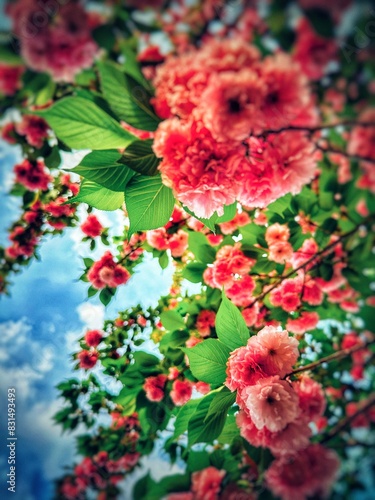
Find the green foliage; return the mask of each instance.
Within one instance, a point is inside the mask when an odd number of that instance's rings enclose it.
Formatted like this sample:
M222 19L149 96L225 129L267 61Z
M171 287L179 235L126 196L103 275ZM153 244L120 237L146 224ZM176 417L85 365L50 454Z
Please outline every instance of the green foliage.
M107 150L113 148L124 148L134 141L135 137L130 133L126 131L111 117L91 101L78 97L67 97L58 101L49 108L33 112L45 119L56 134L58 138L71 148L78 149Z
M84 179L81 184L79 193L68 201L69 203L78 202L82 202L100 210L111 211L118 209L124 202L124 194L121 192L116 192L101 186L93 181Z
M219 340L228 347L231 351L246 344L249 337L249 331L241 314L236 306L222 292L222 301L216 317L215 327Z
M174 198L171 189L165 186L162 182L160 176L151 177L139 176L135 176L125 188L125 201L130 221L129 236L137 231L153 229L163 226L168 222L174 206Z
M192 373L197 379L217 386L222 384L226 378L226 365L230 352L229 348L219 340L213 339L207 339L207 340L191 348L182 349L188 356Z

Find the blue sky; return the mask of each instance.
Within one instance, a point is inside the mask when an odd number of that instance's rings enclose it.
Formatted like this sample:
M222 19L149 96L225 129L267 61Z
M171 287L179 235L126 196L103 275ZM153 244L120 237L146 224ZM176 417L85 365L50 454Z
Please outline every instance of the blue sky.
M80 243L80 229L68 229L63 236L46 239L40 249L40 261L35 261L20 274L14 277L10 297L1 297L0 302L0 399L1 416L6 414L6 391L8 387L16 387L17 409L17 495L6 492L5 474L7 467L4 454L6 447L4 418L0 422L1 449L0 464L0 497L27 500L47 500L52 498L52 480L62 474L64 466L72 464L74 455L74 438L70 435L64 434L63 438L59 427L53 425L52 416L60 408L61 402L57 400L56 384L73 375L70 353L77 351L77 339L82 336L86 328L100 327L104 317L116 317L117 311L138 303L146 305L155 303L160 295L168 291L171 269L162 272L156 262L151 259L147 260L127 285L119 289L116 298L106 312L97 299L86 300L87 284L75 281L82 272L82 262L79 254L89 256L88 245ZM18 149L0 143L0 184L1 188L0 211L0 240L3 245L7 241L6 228L19 214L19 204L17 199L6 195L12 179L11 169L19 157ZM107 213L98 214L100 218L115 231L121 220L120 215ZM94 258L102 254L103 248L97 251Z

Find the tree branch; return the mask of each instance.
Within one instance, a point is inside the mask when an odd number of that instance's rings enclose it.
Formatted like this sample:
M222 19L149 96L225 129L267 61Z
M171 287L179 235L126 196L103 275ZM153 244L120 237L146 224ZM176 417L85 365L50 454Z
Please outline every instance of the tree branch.
M330 440L337 435L349 425L360 415L367 412L375 403L375 393L372 393L368 399L363 402L363 403L353 415L345 417L341 420L333 427L329 430L320 442L325 443Z
M340 126L346 127L349 126L374 127L375 127L375 122L358 122L351 120L343 122L334 124L321 125L313 127L293 125L289 125L278 129L269 129L253 136L257 137L261 137L265 135L274 134L280 133L286 131L304 131L312 133L323 130L336 128Z
M295 268L285 275L280 277L277 281L260 294L250 303L248 307L252 307L255 303L261 300L286 279L292 276L300 270L305 268L309 264L325 253L331 250L340 242L356 233L360 227L364 225L369 221L375 217L375 214L372 214L350 231L339 236L337 240L329 244L323 249L318 252L313 256L308 259L303 263Z
M339 154L347 158L355 160L364 161L375 164L375 158L366 156L356 155L349 154L348 152L338 149L334 148L330 146L327 148L324 147L319 145L320 144L315 144L315 147L319 150L325 153L332 153Z
M306 371L311 370L324 363L328 362L345 357L357 351L365 348L374 341L370 341L362 344L358 344L350 348L344 349L336 352L330 355L324 357L316 361L300 367L294 370L285 376L285 378L292 375Z

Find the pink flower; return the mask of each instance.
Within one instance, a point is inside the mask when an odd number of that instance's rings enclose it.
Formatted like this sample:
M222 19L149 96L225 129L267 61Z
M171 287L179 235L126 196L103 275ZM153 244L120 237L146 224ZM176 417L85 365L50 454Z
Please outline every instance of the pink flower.
M272 432L276 432L282 430L289 423L296 419L299 414L298 397L296 393L288 382L281 379L277 376L259 379L255 385L245 387L241 391L241 397L245 403L247 410L255 425L259 429L263 429L264 427Z
M337 45L333 39L322 37L316 33L306 18L302 18L297 28L296 32L297 36L294 50L293 59L299 63L304 73L312 80L319 80L324 76L325 70L329 62L337 59Z
M245 321L246 325L246 326L250 327L254 325L256 323L259 311L259 305L257 301L253 306L243 309L241 313Z
M211 327L212 329L215 325L215 323L216 313L213 311L204 309L199 312L196 322L196 327L199 333L202 337L206 337L210 335L211 331Z
M217 500L219 491L220 491L222 479L223 479L226 473L224 470L219 470L214 467L210 466L200 471L192 473L191 484L191 488L194 495L194 500Z
M33 191L40 190L47 191L49 183L53 180L52 176L48 172L44 164L41 160L37 160L32 162L26 159L14 166L14 171L16 175L16 182L17 182L23 185L28 189Z
M41 148L48 137L48 132L49 128L47 122L43 119L37 116L31 115L24 115L21 122L17 123L15 126L16 132L20 135L26 137L26 141L32 146L37 148Z
M236 199L236 175L243 159L244 146L235 147L229 143L217 143L213 138L210 132L200 122L183 123L176 119L170 119L161 123L156 131L153 148L157 156L163 158L159 166L164 184L172 188L177 198L199 217L209 218L216 211L222 216L224 205L232 204Z
M160 402L164 397L164 388L167 381L167 376L163 374L158 374L160 375L147 377L143 386L144 391L145 389L147 399L154 402Z
M313 238L311 238L304 241L301 248L293 254L292 264L295 269L299 267L304 264L306 270L310 269L316 262L316 259L312 259L316 254L320 250L317 244ZM311 259L311 262L307 263Z
M300 296L301 292L301 284L298 278L296 279L286 279L275 289L271 291L270 296L270 300L271 304L275 306L279 306L283 309L288 312L292 312L298 309L301 304Z
M160 251L168 249L168 235L165 228L164 227L153 230L150 230L146 232L146 236L147 242L150 246Z
M280 496L282 500L305 500L306 498L314 495L320 498L324 497L329 491L337 473L339 465L338 457L334 451L325 448L319 444L315 444L293 455L287 455L276 459L265 473L266 482L268 486L275 495Z
M77 359L79 360L79 364L80 368L85 369L89 369L93 367L97 363L98 357L98 353L95 351L91 351L83 350L77 354Z
M88 236L92 238L94 238L101 235L102 231L103 231L103 227L96 216L93 214L89 214L84 222L82 223L80 227L83 233Z
M265 238L268 246L278 243L283 242L287 242L290 236L290 231L288 225L276 223L271 225L266 229Z
M111 252L107 251L100 260L94 263L88 272L87 276L93 287L97 289L105 288L106 286L114 288L122 284L124 284L130 279L131 275L125 268L114 261Z
M174 257L181 257L184 253L186 250L188 246L188 233L182 230L178 230L176 234L175 232L170 238L168 244L169 242L169 247L171 251L171 255Z
M252 346L256 349L266 352L266 356L262 362L262 368L267 375L279 375L281 378L291 371L299 356L298 341L293 337L289 336L286 330L279 331L274 326L266 326L255 335L250 338L248 342L248 346Z
M319 315L315 312L303 311L298 318L293 319L289 317L287 321L286 327L289 331L295 334L302 334L307 331L315 329L319 320Z
M315 421L324 414L326 403L324 392L321 385L309 377L304 374L297 382L293 382L293 386L299 397L299 405L302 411L303 416L307 417L308 421Z
M307 422L303 419L297 419L287 424L282 430L275 432L265 432L264 446L269 448L275 456L290 454L306 448L309 445L312 432Z
M103 337L102 333L98 330L90 330L86 332L84 339L86 344L90 347L97 347L100 343Z
M286 262L290 261L293 254L293 248L290 243L286 242L280 242L269 245L269 249L270 249L268 258L272 261L282 264Z
M194 497L193 493L189 492L179 492L177 493L173 493L169 494L166 498L166 500L194 500Z
M227 363L227 378L224 384L232 391L254 384L261 378L266 376L266 375L263 369L263 364L267 356L266 348L257 343L256 344L238 348L231 353Z
M23 66L17 66L9 65L2 63L0 65L0 92L6 96L11 96L15 94L17 90L21 87L21 77L24 71L25 70Z
M198 111L198 114L207 128L211 131L216 140L221 141L236 141L240 142L248 137L254 128L258 129L262 124L262 118L260 114L260 109L265 93L265 86L262 80L255 71L248 69L243 69L235 72L231 71L219 73L215 78L211 78L207 87L202 96L202 103L204 103Z
M211 389L210 385L207 383L199 381L200 382L195 383L195 387L198 392L202 394L207 394Z
M173 382L172 391L170 392L170 396L173 402L177 406L181 406L187 403L191 399L192 393L192 389L193 387L191 382L187 380L176 380Z
M225 291L228 298L237 306L245 307L249 305L253 300L252 293L255 288L255 283L252 277L246 274L238 279L234 280L230 285L225 286Z
M221 231L224 235L233 234L235 230L239 227L241 227L246 225L250 223L250 218L246 211L242 211L244 212L237 212L235 217L230 221L222 223L218 223Z

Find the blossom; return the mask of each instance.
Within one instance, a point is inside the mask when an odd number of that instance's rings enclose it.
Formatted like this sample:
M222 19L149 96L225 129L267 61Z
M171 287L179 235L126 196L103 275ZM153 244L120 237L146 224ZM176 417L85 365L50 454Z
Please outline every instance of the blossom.
M255 335L250 338L248 342L248 346L252 346L266 352L266 356L262 362L262 368L267 375L279 375L281 378L291 371L299 356L298 345L298 341L293 337L289 336L286 330L279 331L274 326L266 326Z
M286 327L289 331L295 334L302 334L307 331L315 329L319 320L319 316L317 312L302 311L298 318L292 319L294 318L288 318L287 322Z
M243 158L244 146L235 147L229 143L219 143L215 141L208 129L199 122L183 123L176 119L170 119L161 123L156 132L153 147L155 155L163 159L158 167L162 176L163 183L173 189L176 197L199 217L209 218L216 210L221 216L223 213L223 206L231 204L236 200L236 175Z
M290 384L286 381L282 380L277 376L261 378L253 385L245 387L241 390L241 396L246 406L246 410L249 414L255 425L258 429L266 428L272 432L276 432L282 430L289 423L296 419L299 414L298 397Z
M191 479L191 489L194 494L194 500L217 500L221 485L222 480L226 473L224 470L219 470L212 466L210 466L200 471L194 472Z
M255 288L255 283L252 277L247 274L233 281L230 285L226 285L225 290L227 297L237 306L247 307L252 301L252 293Z
M163 374L158 374L160 375L147 377L143 386L144 391L145 389L147 399L154 402L160 402L164 397L164 388L167 381L167 376Z
M97 289L105 288L106 286L114 288L122 284L125 284L130 278L130 273L122 266L114 261L111 252L107 251L98 261L94 263L88 272L87 277L92 284L93 287Z
M198 392L202 394L207 394L209 391L210 393L211 388L209 384L201 381L195 383L195 387Z
M173 402L177 406L181 406L187 403L191 399L192 391L193 386L191 382L187 380L176 380L173 382L172 391L170 392L170 396Z
M337 45L333 39L320 36L316 33L306 18L302 18L299 23L296 30L296 40L293 59L299 63L304 73L312 80L318 80L322 78L329 62L337 59Z
M288 225L284 224L275 223L266 228L265 237L268 246L278 243L283 242L287 242L290 236L290 231Z
M339 462L336 454L333 450L329 450L318 444L315 444L293 455L287 455L277 458L271 465L265 473L265 477L267 485L275 495L280 496L282 500L304 500L310 496L327 494L335 478L338 468Z
M83 350L77 354L77 359L79 360L79 364L80 368L87 369L94 367L98 359L98 355L97 351L93 351Z
M85 343L90 347L95 347L99 345L103 337L102 333L98 330L88 330L85 335L84 340L85 338Z
M57 12L49 8L41 10L40 6L28 0L18 0L9 4L7 11L13 22L13 31L18 38L21 46L21 54L27 66L38 72L47 72L57 81L71 82L76 74L83 69L91 67L98 48L91 35L91 31L95 26L93 15L86 13L82 5L77 1L60 4ZM39 23L35 23L39 15ZM43 18L40 23L41 13Z
M168 244L169 244L169 248L173 257L181 257L184 253L188 246L188 233L182 230L178 230L176 234L175 232L170 238Z
M293 382L293 386L299 397L299 405L302 411L302 415L307 417L308 421L315 421L324 414L326 403L324 392L321 385L309 377L305 375L300 377L298 381Z
M263 369L263 364L267 354L266 348L260 344L250 345L238 348L231 353L227 363L227 367L226 371L227 377L225 384L231 391L245 387L256 383L259 378L267 376L266 375Z
M201 118L206 127L211 131L216 140L221 141L241 141L247 138L250 134L252 130L256 129L262 125L260 113L260 108L265 92L265 85L256 72L250 69L243 69L237 72L231 71L219 73L215 78L211 78L207 87L202 95L202 104L201 113L197 113Z
M168 249L168 235L165 228L163 227L154 230L150 230L146 232L146 239L148 244L152 247L160 251Z
M210 335L211 329L211 328L215 326L215 322L216 314L214 311L204 309L199 312L196 322L196 327L199 333L202 337L206 337Z
M14 171L16 175L16 182L17 182L23 185L28 189L33 191L40 190L46 191L50 182L52 181L52 176L48 172L42 160L30 161L26 159L14 166Z
M15 94L17 90L21 87L21 77L24 71L24 67L19 65L10 65L2 63L0 65L0 93L6 96L11 96Z
M230 221L222 223L218 223L221 231L224 235L233 234L234 231L239 227L245 226L251 222L250 219L249 215L244 211L240 212L237 212L234 218Z
M301 295L301 284L298 278L296 279L286 279L277 287L271 291L270 296L270 300L271 304L275 306L279 306L283 309L288 312L292 312L298 309L301 304L300 293Z
M99 237L103 230L103 227L97 217L93 214L89 214L84 222L82 223L80 227L83 233L88 236L92 238Z
M269 248L270 250L268 256L269 260L282 264L289 261L293 254L293 248L289 242L281 242L272 244Z
M293 254L291 261L294 268L296 269L303 265L306 270L311 268L317 260L312 258L318 253L319 249L317 244L313 238L311 238L304 241L301 248Z
M23 115L21 122L15 124L15 128L16 132L20 135L25 137L27 142L32 146L39 148L43 147L44 142L48 137L48 132L49 128L47 122L43 119L37 116L33 115Z
M257 301L256 303L251 306L246 308L241 311L242 316L245 320L246 326L250 327L254 325L256 322L258 316L259 310L259 305Z

